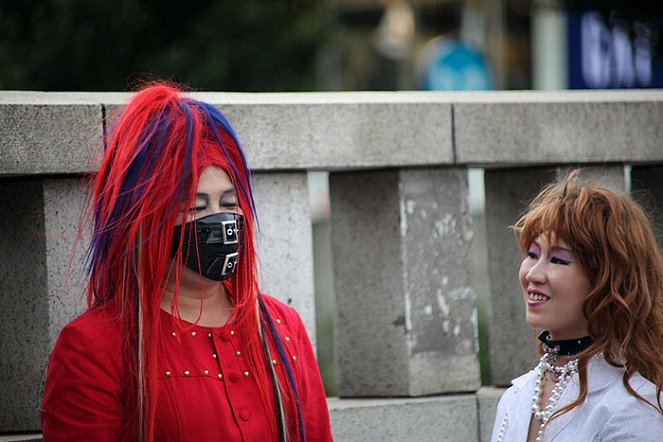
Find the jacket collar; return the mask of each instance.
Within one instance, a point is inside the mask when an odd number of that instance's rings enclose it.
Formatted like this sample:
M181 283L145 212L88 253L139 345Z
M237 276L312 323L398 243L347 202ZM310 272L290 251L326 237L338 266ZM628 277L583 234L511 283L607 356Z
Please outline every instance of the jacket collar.
M531 419L531 399L537 377L535 369L511 381L512 385L519 391L531 392L531 395L525 395L526 400L521 400L514 404L517 410L509 415L519 418L513 422L514 434L527 434ZM588 393L589 397L608 387L616 382L620 382L624 372L623 368L614 367L608 364L601 356L591 358L587 365ZM546 439L553 439L579 411L579 406L562 415L556 417L548 423L545 431ZM579 378L576 374L568 383L560 398L559 404L563 406L571 403L579 396Z
M607 363L602 355L591 358L587 366L587 397L594 395L613 384L620 381L624 373L624 369L612 366ZM552 439L580 412L579 408L583 405L581 404L568 412L558 416L549 422L545 431L546 439ZM579 392L579 376L576 374L568 383L560 398L559 404L564 407L577 399Z
M587 367L588 377L588 394L599 391L609 386L617 380L622 378L624 372L624 368L614 367L607 363L602 355L592 357L588 363ZM519 389L524 388L529 383L533 384L536 380L536 374L535 369L512 380L512 384ZM578 381L577 374L568 385L577 385Z
M587 370L588 372L588 395L604 389L613 384L613 383L622 379L625 369L620 367L614 367L606 362L603 355L595 356L589 361Z

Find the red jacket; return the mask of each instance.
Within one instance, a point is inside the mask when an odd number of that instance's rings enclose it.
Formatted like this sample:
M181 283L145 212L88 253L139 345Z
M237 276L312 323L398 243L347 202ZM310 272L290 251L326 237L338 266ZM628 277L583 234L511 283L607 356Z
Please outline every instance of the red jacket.
M162 330L161 345L164 350L159 356L159 395L157 405L156 440L163 441L262 441L269 439L268 417L261 401L257 383L249 372L242 355L241 341L231 324L216 328L200 327L192 324L185 330L177 328L173 318L168 312L161 312ZM53 350L49 364L41 412L44 441L114 441L120 438L125 406L122 391L124 367L121 353L122 341L117 324L103 309L94 309L83 314L63 329ZM300 398L307 441L332 441L326 400L315 357L303 323L295 310L268 296L262 295L280 333L294 372ZM285 382L285 371L279 362L275 367L281 382Z

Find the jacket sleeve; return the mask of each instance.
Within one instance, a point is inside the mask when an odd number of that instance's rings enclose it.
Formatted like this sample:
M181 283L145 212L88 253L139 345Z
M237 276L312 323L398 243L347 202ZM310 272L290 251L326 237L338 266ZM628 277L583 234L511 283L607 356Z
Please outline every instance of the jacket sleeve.
M298 326L298 367L299 377L298 384L305 431L307 441L333 441L327 401L315 355L306 330L301 320L297 314Z
M41 411L43 438L44 442L61 441L114 441L119 439L123 421L123 408L121 398L121 383L119 374L120 352L118 347L116 354L109 354L108 344L113 338L95 330L95 327L87 327L85 322L76 321L64 328L60 335L52 352L48 366Z

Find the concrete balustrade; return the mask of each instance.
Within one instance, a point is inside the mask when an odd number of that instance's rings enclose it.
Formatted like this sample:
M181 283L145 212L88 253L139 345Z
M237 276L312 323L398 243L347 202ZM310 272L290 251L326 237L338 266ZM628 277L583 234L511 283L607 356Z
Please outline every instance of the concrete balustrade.
M312 342L315 346L315 308L313 272L313 249L306 173L301 171L290 173L257 173L252 176L258 217L260 222L258 236L259 275L263 291L294 307L300 314L308 330Z
M458 162L467 164L504 165L590 163L622 163L660 161L662 152L660 141L663 137L663 129L660 124L662 91L570 91L550 93L527 92L493 93L485 95L472 95L462 102L454 104L455 137Z
M84 283L80 270L83 265L84 251L78 248L72 256L73 247L77 236L79 216L85 197L85 183L77 178L49 179L31 177L12 180L0 180L0 210L3 220L0 230L0 285L0 301L3 307L0 313L0 367L0 388L3 393L0 402L0 431L27 431L40 429L38 410L41 399L40 393L48 356L62 327L85 308L81 299Z
M521 256L509 227L543 183L562 176L574 165L590 166L588 173L606 175L606 180L618 188L630 183L661 228L663 143L663 91L605 91L601 92L373 93L249 94L193 93L225 111L241 139L255 173L255 191L261 224L259 244L263 289L298 309L313 339L315 325L311 229L306 178L307 170L329 170L336 301L335 330L340 399L329 399L333 430L337 440L403 440L488 441L495 407L502 389L480 388L475 288L477 277L490 279L490 327L493 384L502 386L534 364L533 333L526 327L516 275ZM104 130L114 122L128 93L72 93L0 92L0 208L3 214L0 231L0 302L0 373L0 440L20 440L20 433L39 433L38 405L48 354L62 326L85 307L80 297L85 283L82 268L86 236L72 255L86 186L85 174L98 168ZM485 207L489 275L473 275L470 251L474 229L468 211L467 167L485 167Z
M468 210L466 170L462 168L373 171L332 174L330 180L332 236L337 314L335 318L336 352L338 356L339 395L346 397L379 396L417 396L460 391L475 391L479 386L477 319L475 296L470 279L470 243L473 233Z
M634 198L640 202L654 223L654 233L656 237L660 248L663 244L663 187L662 183L663 179L663 166L659 165L633 165L631 172L631 191Z
M84 100L74 95L55 95L31 92L4 92L0 93L0 176L10 175L27 176L46 174L75 174L95 170L100 156L96 155L103 132L103 108L101 104Z

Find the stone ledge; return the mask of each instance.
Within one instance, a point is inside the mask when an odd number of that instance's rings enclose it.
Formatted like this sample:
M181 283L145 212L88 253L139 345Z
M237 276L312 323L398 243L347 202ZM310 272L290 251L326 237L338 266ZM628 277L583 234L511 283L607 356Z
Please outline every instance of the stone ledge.
M411 93L351 93L267 94L191 93L193 97L207 101L218 107L227 115L245 148L249 163L256 170L287 170L376 168L433 164L449 164L453 162L451 131L451 104L440 96ZM101 129L101 108L109 118L110 124L117 119L116 111L131 95L127 93L57 93L9 91L0 93L0 121L10 120L14 108L25 109L25 120L30 120L30 113L43 106L61 106L64 102L75 109L81 109L94 104L100 111L96 121ZM0 167L0 175L77 172L88 172L91 154L89 150L101 145L99 138L82 147L79 142L71 148L78 156L67 160L68 170L49 168L43 170L20 155L25 149L38 150L31 141L17 140L2 147L19 159L16 163L27 164L23 169ZM37 133L43 138L63 138L58 131L67 132L80 127L76 120L58 123L57 128L46 126ZM43 157L36 160L37 165L50 163L58 157L42 142ZM0 135L12 128L0 123ZM27 128L22 126L19 132L26 132Z
M418 398L372 399L350 399L328 398L333 434L337 442L366 440L393 441L410 441L425 442L429 441L446 442L468 442L477 441L479 436L477 402L475 394L451 395Z
M478 390L477 394L480 434L480 442L486 442L490 441L492 430L493 427L498 403L502 395L507 389L492 387L483 387Z
M489 441L496 404L504 390L491 387L482 387L476 394L435 396L420 398L364 399L350 399L328 398L329 407L334 438L337 442L367 440L379 440L385 442L400 441L435 442L458 442ZM0 442L37 442L42 440L41 434L0 435ZM492 416L482 416L481 414L491 412ZM479 421L481 430L481 440L479 437ZM484 433L486 427L489 433Z
M0 97L0 175L24 175L84 173L97 169L100 159L96 154L101 146L103 130L102 121L102 108L100 104L70 97L58 97L35 93L1 92Z
M663 101L607 101L492 103L459 103L454 105L455 137L458 162L485 165L559 164L585 162L597 163L614 162L655 162L663 160L663 152L660 141L663 137L663 129L659 123L663 117Z
M663 90L630 90L626 91L492 92L460 93L444 92L235 93L199 92L190 95L216 105L226 113L236 129L254 170L338 170L395 167L440 166L453 164L492 165L521 165L578 162L625 162L648 163L663 161L663 152L659 147L663 129L658 123L663 116ZM0 175L74 174L87 172L99 163L95 156L100 148L103 112L113 121L113 112L129 98L129 93L81 92L77 93L1 91L0 99Z
M43 440L41 434L25 434L23 435L19 434L14 435L0 435L0 442L40 442Z

